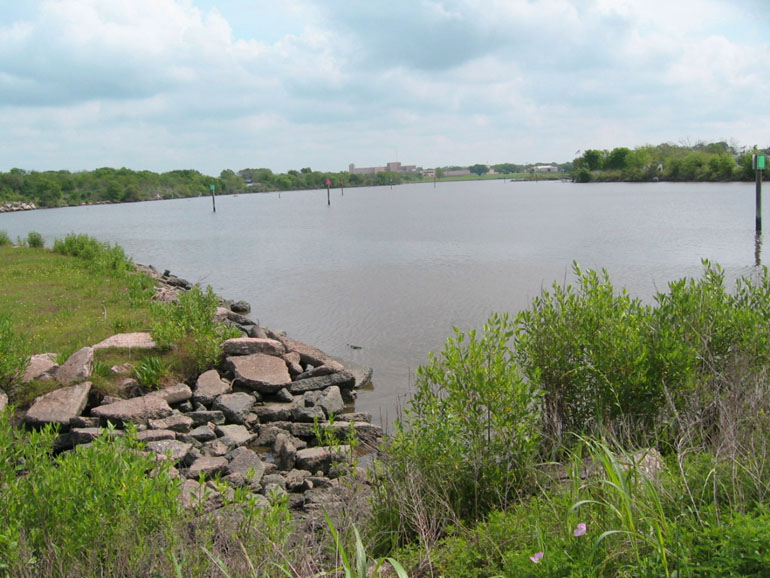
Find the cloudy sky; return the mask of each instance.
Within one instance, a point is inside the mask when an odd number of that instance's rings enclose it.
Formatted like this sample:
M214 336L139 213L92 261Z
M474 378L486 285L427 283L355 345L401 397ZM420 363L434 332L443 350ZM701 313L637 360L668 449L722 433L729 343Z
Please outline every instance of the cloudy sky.
M741 146L770 146L770 6L763 0L0 0L0 170L88 170L103 166L162 171L192 167L213 176L228 168L268 167L277 172L308 166L318 170L343 170L352 162L364 167L396 160L425 167L478 163L570 161L582 149L725 140Z

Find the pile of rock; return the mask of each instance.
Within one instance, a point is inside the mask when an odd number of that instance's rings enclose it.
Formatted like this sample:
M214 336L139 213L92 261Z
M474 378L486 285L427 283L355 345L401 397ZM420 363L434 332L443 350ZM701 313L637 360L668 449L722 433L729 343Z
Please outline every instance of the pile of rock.
M0 206L0 213L33 210L37 208L33 202L27 203L19 201L12 202L7 202L1 205Z
M154 347L149 334L122 334L76 352L65 364L58 366L49 354L34 357L24 379L55 378L63 387L37 398L23 418L29 428L51 423L59 425L58 449L65 450L88 443L109 431L118 436L129 422L138 426L138 438L160 459L174 461L174 473L182 480L184 503L190 507L203 501L208 509L222 504L221 486L199 481L217 476L233 487L245 487L264 501L277 494L287 494L293 509L316 510L334 491L341 463L351 458L351 447L343 442L356 438L360 447L373 451L382 436L381 428L371 423L371 416L348 412L357 388L371 380L371 370L337 361L318 349L249 323L250 332L264 337L242 337L223 342L223 364L200 375L193 384L180 384L143 394L134 379L123 377L119 387L125 398L96 395L90 380L94 350L103 347ZM114 367L113 371L126 371L125 367ZM339 439L339 444L329 444L330 439ZM109 423L117 429L104 429Z

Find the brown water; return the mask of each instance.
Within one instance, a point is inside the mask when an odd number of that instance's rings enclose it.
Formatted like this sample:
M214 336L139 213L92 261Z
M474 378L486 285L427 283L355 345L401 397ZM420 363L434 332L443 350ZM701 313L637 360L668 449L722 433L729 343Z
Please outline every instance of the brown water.
M415 369L426 361L429 352L440 350L453 327L480 327L492 311L516 313L545 287L570 279L573 260L585 268L607 268L616 286L626 286L633 295L647 299L677 278L700 275L703 257L721 264L731 278L752 273L755 260L754 184L576 184L557 182L480 181L353 189L332 191L331 207L326 206L326 190L218 197L216 214L208 198L0 214L0 228L14 238L35 230L44 235L47 245L69 233L84 233L122 246L134 260L210 286L222 296L251 302L253 317L268 327L284 329L293 337L374 368L374 389L360 393L356 409L372 412L377 420L389 424L409 393Z

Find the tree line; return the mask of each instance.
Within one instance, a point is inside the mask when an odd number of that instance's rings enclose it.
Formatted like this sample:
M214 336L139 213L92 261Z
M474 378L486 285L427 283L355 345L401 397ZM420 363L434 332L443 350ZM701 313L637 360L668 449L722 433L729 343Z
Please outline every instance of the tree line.
M0 202L16 201L33 202L40 207L52 207L87 204L129 202L190 197L210 194L210 188L213 184L217 194L232 194L326 188L327 179L333 188L348 186L379 186L423 181L426 177L424 171L406 172L379 172L375 174L351 174L346 171L340 172L315 171L308 167L276 174L269 168L247 168L236 172L229 169L223 170L218 177L206 175L196 170L177 170L161 173L104 167L89 171L71 172L66 170L50 171L32 171L16 168L0 173ZM444 167L436 170L436 178L442 178L446 170L467 169L480 176L492 170L501 175L526 172L528 166L509 163L503 163L491 166L478 164L467 167Z
M721 181L752 180L756 177L752 162L753 154L769 152L758 148L746 149L722 141L711 143L700 142L693 145L679 145L668 143L656 145L646 145L632 149L625 147L618 147L611 150L589 149L573 161L572 179L577 182L604 181L633 181L637 182L662 180L671 181Z

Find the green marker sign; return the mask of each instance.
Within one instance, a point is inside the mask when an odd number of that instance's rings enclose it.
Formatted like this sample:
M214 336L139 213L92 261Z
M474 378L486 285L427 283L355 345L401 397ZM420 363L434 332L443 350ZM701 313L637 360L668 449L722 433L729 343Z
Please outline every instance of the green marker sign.
M766 165L766 155L762 154L754 154L753 157L753 168L756 170L764 170Z
M213 193L215 190L215 185L211 184L213 185L210 185L210 188Z

